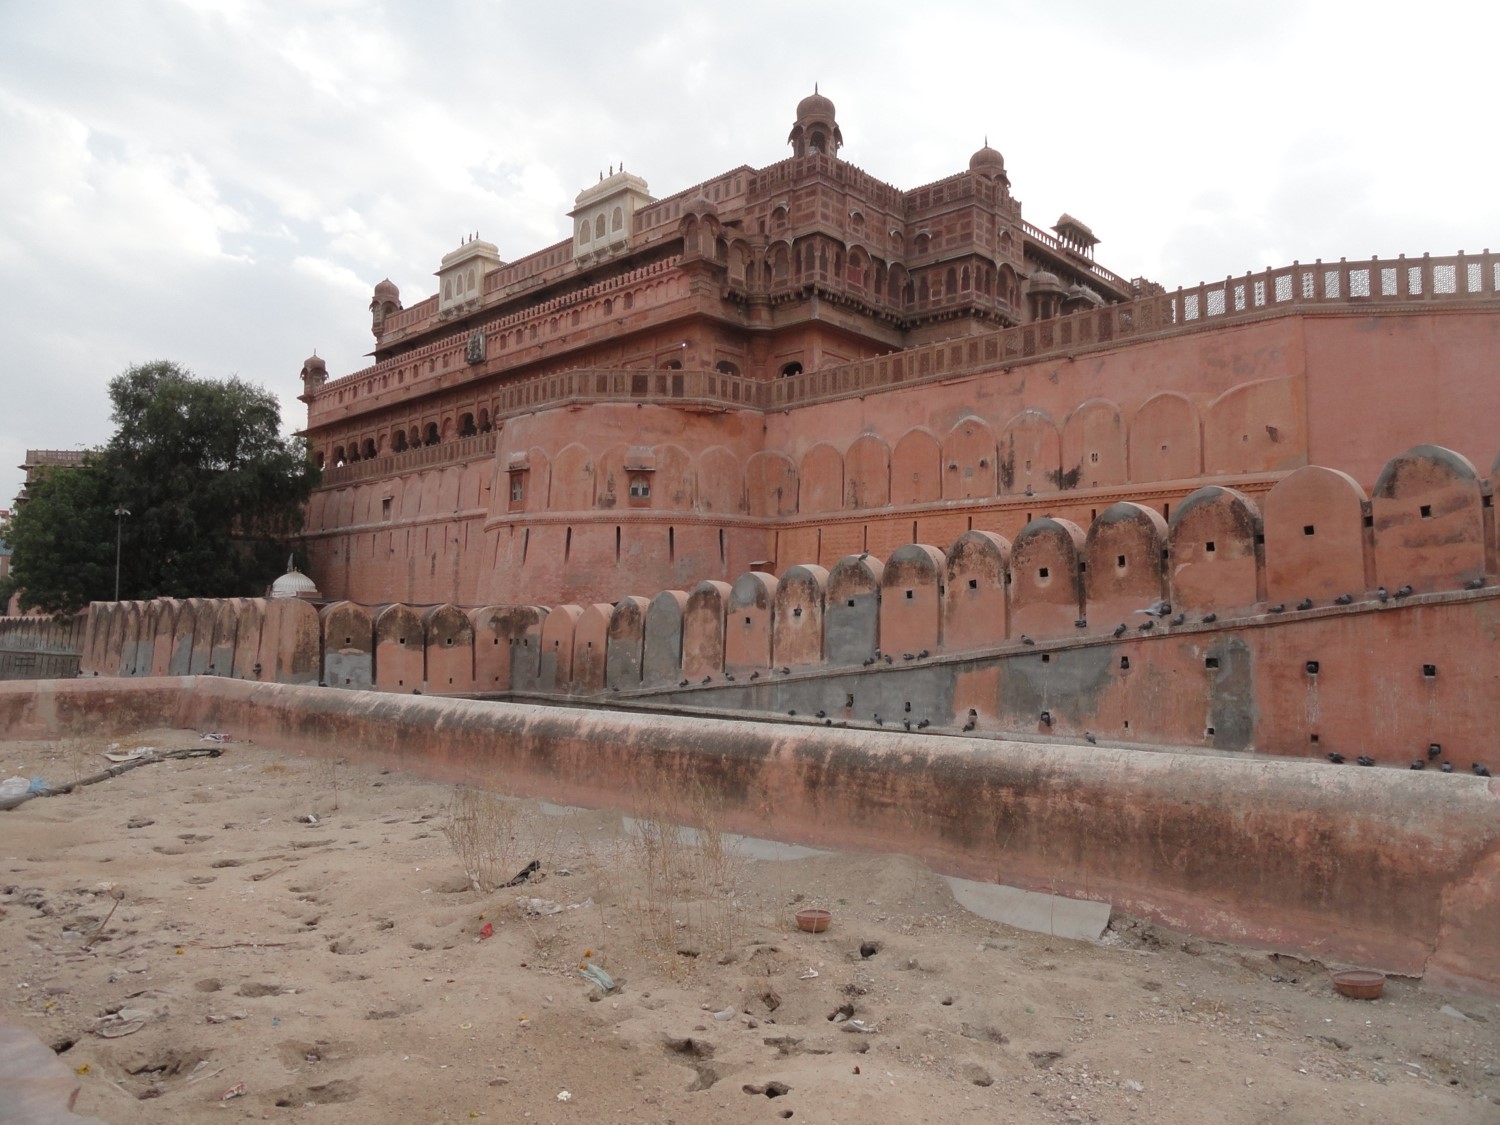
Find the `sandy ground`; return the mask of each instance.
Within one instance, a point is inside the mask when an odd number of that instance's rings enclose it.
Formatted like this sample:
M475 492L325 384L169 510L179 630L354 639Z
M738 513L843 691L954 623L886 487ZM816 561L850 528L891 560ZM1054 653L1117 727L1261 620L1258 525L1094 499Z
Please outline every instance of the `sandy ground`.
M829 855L789 860L752 860L716 833L711 797L648 801L628 826L620 813L565 810L457 790L367 764L300 758L263 746L229 743L221 757L149 764L117 779L0 814L0 1020L23 1027L57 1050L81 1086L75 1110L114 1123L247 1119L369 1123L489 1120L551 1122L1309 1122L1500 1122L1500 1004L1393 978L1379 1002L1337 997L1322 966L1178 936L1118 916L1100 945L1010 929L960 909L945 882L910 857ZM103 742L0 743L0 773L70 780L102 768ZM195 732L147 731L121 741L124 746L203 746ZM826 934L799 933L792 915L810 905L834 912ZM473 890L463 862L485 884L508 879L535 858L541 872L522 886ZM560 913L527 915L517 898L556 904ZM600 967L617 986L607 993L579 971ZM695 847L664 825L701 824Z

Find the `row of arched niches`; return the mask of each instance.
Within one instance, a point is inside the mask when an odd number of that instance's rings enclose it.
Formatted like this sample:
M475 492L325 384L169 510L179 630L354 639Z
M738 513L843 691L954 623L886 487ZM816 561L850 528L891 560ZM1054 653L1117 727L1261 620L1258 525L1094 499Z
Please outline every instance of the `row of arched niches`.
M880 559L866 554L847 556L831 568L795 564L779 576L752 570L732 583L708 580L691 588L588 605L456 607L334 603L317 612L303 603L254 601L97 605L91 615L83 670L131 675L208 672L245 678L437 693L510 690L584 693L696 686L737 674L769 675L1021 646L1166 634L1177 628L1384 608L1411 598L1482 597L1496 574L1497 538L1491 486L1465 457L1445 448L1419 445L1387 463L1369 497L1348 474L1316 466L1293 471L1269 491L1260 507L1236 489L1208 485L1190 494L1168 520L1142 504L1121 502L1101 512L1087 531L1065 519L1035 518L1011 541L987 530L968 531L945 549L913 542Z

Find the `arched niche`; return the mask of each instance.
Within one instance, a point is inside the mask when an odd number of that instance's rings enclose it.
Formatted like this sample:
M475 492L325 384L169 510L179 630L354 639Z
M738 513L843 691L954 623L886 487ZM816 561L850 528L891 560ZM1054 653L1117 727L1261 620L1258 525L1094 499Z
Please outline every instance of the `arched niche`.
M800 489L799 511L804 514L839 511L843 506L843 456L832 446L826 443L818 443L804 454L799 471Z
M745 491L742 467L739 458L725 446L719 445L705 449L698 459L697 488L697 507L700 512L710 513L737 514L745 511Z
M376 687L384 692L414 693L422 691L425 672L426 638L420 613L411 606L398 603L384 606L376 613L374 622Z
M1055 422L1044 411L1028 409L1015 416L1004 428L999 443L999 490L1002 495L1052 491L1058 488L1061 477L1061 437Z
M876 508L888 506L890 501L891 450L883 439L873 434L864 434L855 439L844 456L844 508L852 510Z
M374 618L369 608L350 601L339 601L324 607L319 616L323 637L323 682L330 687L354 689L370 689L375 686L374 667Z
M1203 429L1204 468L1207 475L1237 474L1292 470L1306 463L1305 406L1301 392L1302 379L1280 378L1243 383L1223 393L1206 408Z
M942 477L942 499L949 500L993 497L997 493L998 469L997 442L993 430L981 419L972 415L959 420L944 438L941 451Z
M941 465L941 447L935 435L923 426L909 430L898 440L891 456L891 504L896 505L931 503L943 498L943 471Z
M730 589L724 629L724 664L726 671L770 670L771 662L773 623L773 606L778 583L774 575L753 571L740 576Z
M572 443L558 451L551 465L548 509L555 511L579 511L593 509L596 500L595 487L594 459L591 452L578 443Z
M1132 418L1129 433L1129 480L1142 484L1159 481L1191 479L1202 475L1202 422L1196 406L1186 396L1173 392L1161 392L1146 400Z
M858 665L873 657L880 644L880 613L881 579L884 569L882 562L867 554L847 556L839 560L829 573L824 614L824 654L829 665Z
M682 674L691 682L698 682L707 677L722 675L724 668L725 617L731 588L727 582L706 579L690 590L683 612L682 653Z
M444 604L429 608L423 615L426 652L426 690L432 694L471 693L475 688L474 656L475 652L475 636L472 622L467 614L456 605Z
M1092 399L1081 404L1069 415L1064 425L1062 451L1063 473L1060 484L1062 488L1091 488L1123 484L1127 478L1125 429L1118 404L1104 399Z
M749 457L746 468L746 483L749 515L763 518L788 517L796 514L798 501L798 475L796 466L790 457L778 452L760 451Z
M609 627L614 608L610 603L594 603L585 607L574 629L574 653L571 686L573 691L581 693L597 693L605 688Z

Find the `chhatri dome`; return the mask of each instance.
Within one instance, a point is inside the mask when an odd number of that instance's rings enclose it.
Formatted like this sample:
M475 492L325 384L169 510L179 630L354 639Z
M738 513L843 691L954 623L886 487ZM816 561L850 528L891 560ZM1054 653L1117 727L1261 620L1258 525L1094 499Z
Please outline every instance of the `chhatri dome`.
M835 107L832 101L819 93L816 84L814 92L800 101L797 107L797 117L788 139L794 150L794 157L823 153L835 156L844 142L836 120Z
M969 162L969 170L980 175L999 179L1008 184L1008 177L1003 156L999 151L989 146L986 138L984 146L972 155Z
M271 588L270 598L298 598L309 600L320 597L319 591L311 578L299 571L294 562L293 557L288 558L288 572L276 579Z

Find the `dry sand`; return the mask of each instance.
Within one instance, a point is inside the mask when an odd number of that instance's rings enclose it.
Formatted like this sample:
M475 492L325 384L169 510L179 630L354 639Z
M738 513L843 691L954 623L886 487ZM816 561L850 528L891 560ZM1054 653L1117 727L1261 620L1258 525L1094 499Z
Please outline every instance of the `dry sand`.
M832 855L763 862L721 846L709 798L648 802L643 834L627 830L620 813L565 810L478 795L455 801L455 789L355 761L341 765L232 742L220 758L153 763L105 783L0 813L0 1018L54 1047L80 1087L75 1110L114 1123L248 1119L375 1123L489 1120L551 1122L1306 1122L1475 1123L1500 1121L1500 1004L1393 979L1374 1003L1337 997L1322 966L1175 935L1118 917L1100 945L1064 940L991 923L956 906L946 882L909 857ZM0 743L0 773L70 780L103 767L99 742ZM448 834L456 809L481 842L467 854L508 876L538 858L541 876L520 887L473 891ZM195 732L147 731L123 742L167 748L201 745ZM792 915L810 905L834 912L826 934L797 932ZM658 831L668 819L707 825L698 848ZM606 995L578 971L588 964L607 970L619 987ZM550 900L561 913L527 917L517 897Z

